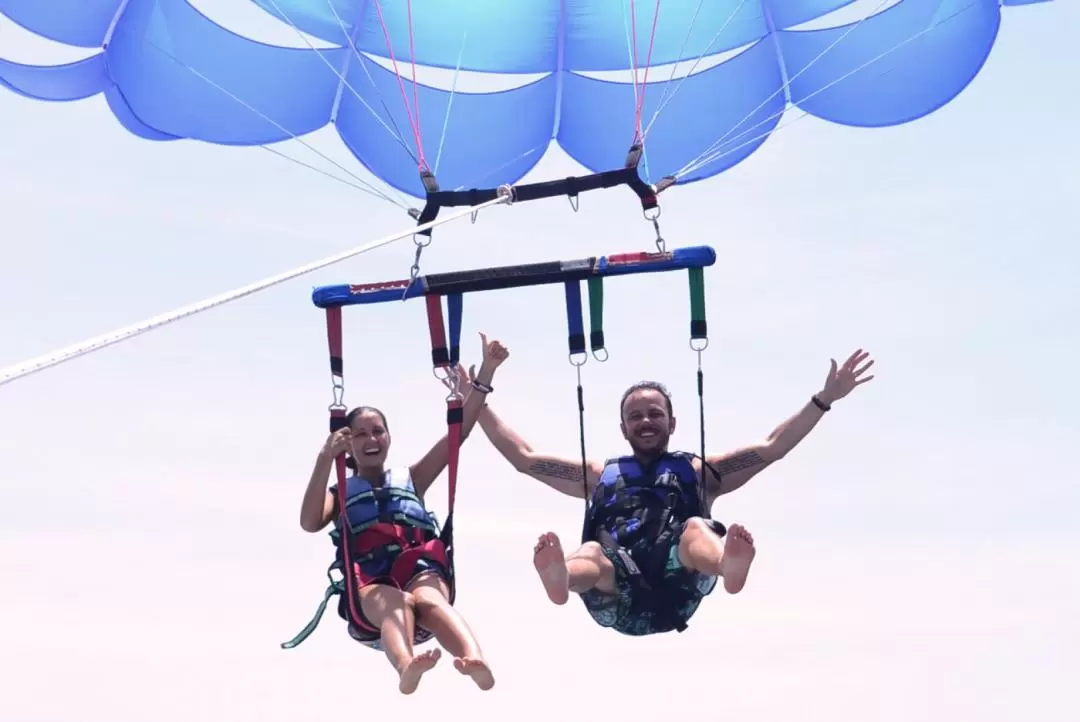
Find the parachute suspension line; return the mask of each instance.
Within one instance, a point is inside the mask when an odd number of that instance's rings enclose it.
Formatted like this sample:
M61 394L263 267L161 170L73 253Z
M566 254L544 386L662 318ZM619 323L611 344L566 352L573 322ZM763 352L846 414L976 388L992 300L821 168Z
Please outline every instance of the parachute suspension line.
M422 183L427 197L439 191L438 181L427 163L423 148L415 48L415 35L412 17L412 0L406 0L407 24L408 28L413 97L413 107L410 106L389 32L383 13L380 0L373 0L408 119L412 127L416 149L416 159ZM414 261L410 269L410 285L419 277L421 253L431 242L431 229L418 229L413 235L415 250ZM431 218L425 216L421 209L410 209L409 214L422 225ZM406 297L403 293L402 300Z
M452 107L463 59L464 50L467 38L467 29L462 33L462 40L457 59L446 110L437 151L433 174L437 176L446 137Z
M660 99L654 112L642 135L644 140L647 135L668 103L672 101L686 79L692 75L705 56L712 50L730 24L748 0L740 0L707 45L695 59L689 70L675 84L674 89L670 89L679 63L673 63L672 68ZM699 13L705 1L700 0L677 57L681 57L682 53L696 24Z
M536 146L525 151L482 175L470 180L466 183L451 189L455 192L461 191L470 186L476 186L481 182L519 161L544 150L547 145L547 140L543 144Z
M576 279L564 282L568 330L569 362L575 368L577 384L576 389L579 423L579 437L581 457L581 470L586 519L591 505L588 489L588 465L586 445L584 399L581 369L588 359L586 349L580 280Z
M283 159L313 171L339 183L368 194L381 200L390 200L383 195L374 193L368 188L362 186L301 160L292 157L270 146L264 144L257 147ZM397 205L407 206L403 203Z
M631 68L635 101L634 120L634 133L631 147L628 153L625 168L634 168L637 179L641 177L637 170L638 166L643 163L645 167L645 178L649 178L647 156L641 126L641 120L647 87L648 74L653 50L661 0L654 0L655 4L650 40L647 51L645 72L640 85L638 78L639 65L637 47L636 18L636 7L635 0L629 0L629 23L624 19L629 60ZM655 186L646 185L649 191L648 200L643 196L643 217L652 224L656 235L656 243L658 251L665 252L665 243L660 231L658 220L662 211L657 201L657 195L677 180L672 176L662 178Z
M400 201L396 201L345 167L317 149L303 139L207 76L176 57L166 49L148 39L143 39L146 43L186 70L250 111L263 120L289 136L293 140L336 167L364 186L364 190L371 195L408 210L408 206ZM276 153L280 156L294 161L301 165L308 165L281 153ZM267 144L260 144L260 147L268 148Z
M415 109L410 106L388 29L382 10L380 0L373 0L400 91L407 116L413 131L416 147L418 167L421 173L429 172L429 168L423 152L415 57L415 46L411 7L411 0L406 0L407 16L412 73L413 94Z
M885 5L889 4L893 0L880 0L877 6L869 13L853 24L813 58L799 71L785 80L778 89L772 92L735 124L723 135L711 144L700 154L675 174L678 178L688 172L687 167L700 168L698 162L721 147L731 134L749 120L770 101L779 94L788 93L791 83L806 72L860 27L871 17L875 16ZM772 29L771 34L776 32Z
M651 56L653 51L660 8L661 0L654 0L655 6L649 43L646 56L645 71L639 87L638 82L638 72L640 67L638 61L635 0L630 0L630 41L632 52L631 59L634 79L635 101L634 134L632 144L643 144L644 138L642 131L641 121L648 80L648 75L651 64Z
M459 376L457 369L460 352L460 339L462 308L462 294L456 293L447 296L447 305L449 313L450 341L447 343L442 306L442 295L430 294L425 297L433 367L433 372L439 379L439 370L443 371L444 376L440 378L448 389L446 418L448 446L447 450L448 498L447 517L440 535L446 550L450 580L450 603L453 604L456 593L456 574L453 561L453 525L463 420L463 396L459 390Z
M957 17L975 6L976 0L972 1L952 13L938 20L849 71L800 98L800 102L804 102L822 93L883 59L941 25ZM726 151L717 150L707 155L708 149L697 159L690 161L687 166L675 173L676 177L680 177L737 151L743 147L807 117L809 113L796 109L803 114L771 131L766 131ZM784 114L787 109L785 108L765 118L738 134L737 138ZM709 147L715 146L721 141L717 141Z
M412 228L256 282L107 333L0 370L0 386L112 345L171 323L256 293L400 240L411 237L416 231L423 231L467 216L482 209L509 202L509 197L500 195L483 203L425 223L418 228Z
M386 115L387 119L394 129L393 133L405 151L414 162L419 163L416 155L404 140L400 130L384 98L368 68L369 59L362 54L356 46L354 34L349 32L342 19L334 6L333 0L326 1L349 45L353 55L359 62ZM357 29L361 28L363 17L357 17ZM382 121L377 114L372 111L376 118ZM363 12L363 4L360 12Z
M313 44L275 0L269 0L272 7L292 28L296 33L323 62L338 79L341 85L349 90L355 99L359 102L371 113L373 117L398 143L412 157L412 151L405 142L396 126L392 129L350 83L346 77L344 72L335 67L325 56L323 52ZM350 45L353 45L351 36L339 18L339 25L342 31L349 39ZM338 18L337 12L334 8L332 0L328 0L331 9ZM362 63L364 59L358 56L358 60Z
M716 473L708 463L706 453L705 408L704 399L704 376L702 362L702 355L708 344L707 322L706 320L703 267L688 269L690 301L690 347L697 353L697 370L696 377L699 402L700 444L701 467L699 495L702 501L703 513L706 519L711 518L711 511L708 507L707 500L708 486L706 472ZM720 481L718 476L716 482Z

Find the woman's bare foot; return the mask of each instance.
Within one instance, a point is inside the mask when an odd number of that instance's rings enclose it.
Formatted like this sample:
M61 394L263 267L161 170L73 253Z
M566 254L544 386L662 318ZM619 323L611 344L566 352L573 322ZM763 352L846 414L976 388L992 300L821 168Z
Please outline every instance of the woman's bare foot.
M569 577L564 553L559 539L556 534L549 532L541 536L534 548L534 566L538 572L548 598L557 605L565 605L569 598Z
M742 590L746 582L750 566L756 553L751 535L742 525L732 524L728 530L721 565L724 587L728 593L735 594Z
M481 658L474 658L464 657L455 659L454 666L460 673L471 677L478 687L482 690L489 690L494 686L495 682L492 672L485 661Z
M441 656L441 650L435 648L417 655L401 670L400 677L399 690L404 694L412 694L418 687L421 677L435 666Z

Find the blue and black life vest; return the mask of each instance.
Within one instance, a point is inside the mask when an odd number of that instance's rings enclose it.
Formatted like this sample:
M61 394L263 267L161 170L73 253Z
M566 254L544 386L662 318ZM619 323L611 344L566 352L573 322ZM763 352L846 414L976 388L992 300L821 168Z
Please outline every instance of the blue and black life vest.
M583 541L610 541L615 545L632 551L644 544L650 545L674 523L681 523L694 516L705 516L697 475L692 463L692 456L681 452L667 452L647 466L634 457L626 456L607 461L593 493Z
M619 556L630 575L630 582L636 589L634 605L666 618L671 627L682 631L687 627L676 611L683 601L678 590L669 589L664 583L669 547L667 543L685 521L696 516L708 519L698 474L692 463L693 456L683 452L667 452L647 465L631 455L607 461L592 496L582 535L582 542L596 541ZM717 533L723 535L725 531L722 525L713 523Z
M344 496L344 515L340 508L341 493L336 493L335 497L338 501L331 538L337 549L337 558L342 559L342 534L345 530L350 539L349 548L352 564L364 564L377 558L395 555L408 546L415 546L436 539L439 533L435 519L416 494L408 468L385 471L382 485L374 488L367 480L355 475L349 477L346 482Z
M344 488L332 487L336 502L334 524L330 536L336 548L335 560L328 569L330 583L315 616L293 640L283 644L283 648L294 648L308 637L318 624L331 597L339 594L338 614L349 623L349 633L355 640L379 649L380 630L372 626L360 612L358 591L371 583L387 583L403 588L413 576L417 564L422 558L438 563L449 574L450 604L454 602L455 591L452 556L449 547L450 523L440 532L436 519L417 495L408 469L386 470L382 486L374 487L367 480L355 475L347 478ZM430 632L416 625L414 643L420 645L433 637ZM336 571L344 577L337 581L332 574Z

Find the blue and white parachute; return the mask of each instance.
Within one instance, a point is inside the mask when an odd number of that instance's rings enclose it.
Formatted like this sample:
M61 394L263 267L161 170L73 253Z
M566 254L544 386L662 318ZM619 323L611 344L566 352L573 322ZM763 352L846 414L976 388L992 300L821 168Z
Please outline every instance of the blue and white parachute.
M349 150L374 176L410 196L424 196L417 165L434 167L442 188L492 187L521 180L553 142L594 173L622 166L635 133L647 133L642 173L649 182L671 175L683 184L718 174L752 155L792 108L835 123L863 127L896 125L922 117L954 99L979 72L995 44L1004 6L1030 4L1036 0L449 0L250 0L257 6L328 47L285 48L251 40L214 22L185 0L0 0L0 12L24 28L63 44L100 50L82 61L58 66L33 66L0 59L0 82L25 96L48 101L73 101L103 93L115 117L132 133L151 140L192 139L220 144L264 145L301 137L331 123ZM510 89L479 93L414 81L416 66L474 73L535 75ZM624 70L620 83L607 76Z

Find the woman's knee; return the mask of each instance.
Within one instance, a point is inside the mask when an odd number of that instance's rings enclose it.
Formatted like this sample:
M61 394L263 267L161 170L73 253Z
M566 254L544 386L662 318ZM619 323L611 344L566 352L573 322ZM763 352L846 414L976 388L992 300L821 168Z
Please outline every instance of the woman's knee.
M428 574L409 586L409 593L414 601L414 607L418 616L445 606L449 606L448 588L446 582L436 574Z
M405 612L409 608L415 607L416 601L414 595L407 591L403 591L393 586L382 584L375 584L360 590L359 598L362 611L371 623L378 626L386 619Z

